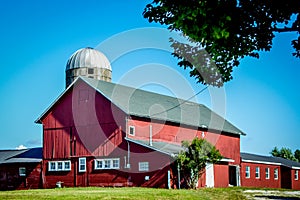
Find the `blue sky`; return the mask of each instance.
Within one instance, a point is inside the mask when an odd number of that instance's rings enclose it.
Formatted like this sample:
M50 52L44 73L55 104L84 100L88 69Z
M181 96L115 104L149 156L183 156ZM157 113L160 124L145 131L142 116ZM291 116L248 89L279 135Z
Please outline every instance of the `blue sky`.
M1 94L0 107L1 111L0 120L1 125L0 134L0 149L13 149L20 145L30 147L41 146L42 126L33 122L56 98L65 88L65 65L70 55L78 49L85 47L106 47L102 51L110 57L110 52L128 45L128 41L120 42L111 46L105 45L105 41L116 38L127 31L144 29L148 27L165 28L158 24L150 23L142 17L143 8L151 1L105 1L99 0L73 1L32 1L9 0L1 3L0 21L1 33L0 41L1 47L1 69L0 90ZM300 86L298 82L300 74L300 60L291 56L292 50L290 42L296 35L289 33L279 35L274 40L274 46L270 52L261 53L261 59L245 58L240 66L234 70L234 79L221 89L224 95L225 117L248 135L241 138L241 151L250 152L267 155L274 146L291 148L293 151L300 147L299 143L300 139L299 129L300 121ZM193 78L189 78L188 73L176 66L176 60L165 50L143 48L137 51L132 51L120 56L112 62L113 74L113 82L126 81L132 74L139 73L140 66L155 64L153 68L154 73L138 77L151 83L151 77L155 78L161 64L160 75L170 82L162 84L144 84L143 88L184 98L188 98L190 93L181 93L173 88L168 88L169 84L173 87L178 78L184 78L188 85L195 92L200 91L205 86L197 84ZM197 96L197 101L213 108L210 89ZM152 35L152 41L163 44L162 38ZM135 36L137 39L149 36L138 31ZM167 73L162 69L173 69L172 73Z

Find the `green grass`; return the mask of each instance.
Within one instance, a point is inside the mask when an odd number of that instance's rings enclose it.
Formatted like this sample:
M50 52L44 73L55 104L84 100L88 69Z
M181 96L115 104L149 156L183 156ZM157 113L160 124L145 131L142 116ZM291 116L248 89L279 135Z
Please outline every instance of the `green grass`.
M72 188L50 189L25 190L7 191L0 191L0 199L20 199L24 200L29 199L76 199L108 199L106 200L116 199L131 200L140 199L144 200L151 199L155 200L174 199L178 200L195 199L213 199L211 200L219 199L242 200L246 198L242 191L242 189L238 188L205 188L197 190L174 190L147 188L109 188L89 187L87 188Z

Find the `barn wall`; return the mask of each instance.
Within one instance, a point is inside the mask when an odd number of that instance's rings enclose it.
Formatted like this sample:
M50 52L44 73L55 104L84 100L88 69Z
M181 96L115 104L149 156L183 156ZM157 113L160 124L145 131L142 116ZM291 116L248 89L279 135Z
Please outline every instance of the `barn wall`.
M214 164L214 177L215 187L228 187L229 183L229 170L227 162L226 164Z
M128 126L135 126L135 136L127 136L134 139L149 140L150 130L150 122L152 127L152 141L166 141L175 143L181 146L181 141L186 140L190 141L196 137L204 138L216 147L224 157L229 158L234 160L233 164L240 164L240 135L227 134L223 133L221 134L217 133L209 132L205 130L199 130L196 128L181 125L172 123L162 123L158 121L151 121L151 122L147 119L133 117L132 119L128 121Z
M291 175L292 185L292 189L299 190L300 190L300 171L298 168L298 180L295 180L295 175L296 169L291 169Z
M125 127L125 113L123 112L102 95L97 92L83 81L78 81L73 88L64 94L45 116L42 120L44 130L43 131L43 144L44 148L43 155L44 159L65 159L71 156L103 156L108 155L113 151L116 146L123 148L127 146L121 145L123 136L122 127Z
M57 182L63 182L63 186L68 187L104 186L132 186L153 187L168 188L168 183L167 174L170 169L170 160L169 156L148 149L130 142L130 168L125 168L126 164L124 158L128 154L122 154L117 151L108 156L102 157L96 157L99 158L120 158L120 169L94 169L94 162L95 157L90 156L86 158L87 162L87 172L78 172L78 158L71 158L71 171L48 172L48 162L51 160L44 160L44 188L55 188ZM149 171L143 172L139 171L139 162L149 162ZM149 180L145 180L145 176L149 176Z
M42 185L41 180L41 164L39 163L13 163L11 164L4 164L0 166L0 190L22 189L34 189L41 188ZM19 167L25 167L26 169L26 176L19 176Z
M281 170L280 166L276 165L265 164L253 163L242 162L241 165L240 178L241 176L241 186L246 187L252 187L271 188L280 188L281 186L281 180L285 178L281 176ZM246 178L245 174L246 166L250 166L250 178ZM260 167L260 178L256 178L255 175L255 169L256 167ZM266 167L270 169L269 179L266 179L265 172ZM274 179L274 171L276 167L278 170L278 180Z

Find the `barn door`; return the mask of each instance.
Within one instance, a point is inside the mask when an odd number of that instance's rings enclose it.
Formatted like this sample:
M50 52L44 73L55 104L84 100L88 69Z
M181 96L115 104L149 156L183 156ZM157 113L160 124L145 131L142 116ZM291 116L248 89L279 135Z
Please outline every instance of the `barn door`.
M214 169L213 164L209 163L207 163L206 168L206 187L214 187Z

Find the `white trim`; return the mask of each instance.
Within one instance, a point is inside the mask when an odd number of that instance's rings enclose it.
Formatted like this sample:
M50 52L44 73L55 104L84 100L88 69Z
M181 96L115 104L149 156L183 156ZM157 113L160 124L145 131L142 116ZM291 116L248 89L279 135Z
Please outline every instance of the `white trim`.
M49 172L60 171L71 171L71 161L69 160L60 160L58 161L49 161L48 164L48 170ZM58 163L62 163L62 168L60 169L58 169ZM66 163L69 163L69 168L66 169L65 166ZM51 168L51 165L54 164L54 169Z
M120 169L120 158L106 158L104 159L94 159L94 169L96 170L111 169ZM119 165L114 167L113 165L115 160L116 162L117 160L117 165ZM107 167L105 167L105 162L109 162L108 163L106 163L110 165ZM101 165L99 168L98 165L99 161L101 164Z
M251 171L250 173L251 169L250 166L246 166L245 169L245 178L249 179L251 176ZM248 173L249 176L247 176L247 171ZM248 167L249 170L247 170Z
M292 169L300 170L300 167L298 167L292 166Z
M142 146L156 151L170 156L174 156L175 155L171 153L171 154L167 152L165 152L156 148L152 146L147 145L131 139L127 137L124 139L130 142L133 142L134 143Z
M78 171L81 172L86 172L86 167L87 169L86 164L86 157L82 157L78 159ZM81 169L81 166L84 166L84 169ZM81 163L82 160L84 163Z
M294 175L294 180L298 180L299 178L299 171L297 170L295 170Z
M261 167L257 166L255 168L255 178L258 179L260 178L260 168ZM257 170L258 168L258 172ZM258 175L258 176L257 177L257 175Z
M19 176L26 176L26 167L19 167Z
M128 135L133 136L135 136L135 126L130 125L129 128L129 130ZM131 130L133 130L133 134L131 134Z
M280 169L276 168L274 170L274 180L278 180L279 178L279 170ZM275 177L275 174L276 174L277 177ZM276 172L277 173L275 173L275 172Z
M281 166L283 164L279 163L273 162L262 161L258 161L250 160L242 159L242 162L255 163L262 164L277 165Z
M228 158L223 158L219 161L224 162L235 162L235 160Z
M271 168L267 167L265 169L265 179L270 179L270 169Z
M149 171L149 162L140 162L138 163L139 171Z

